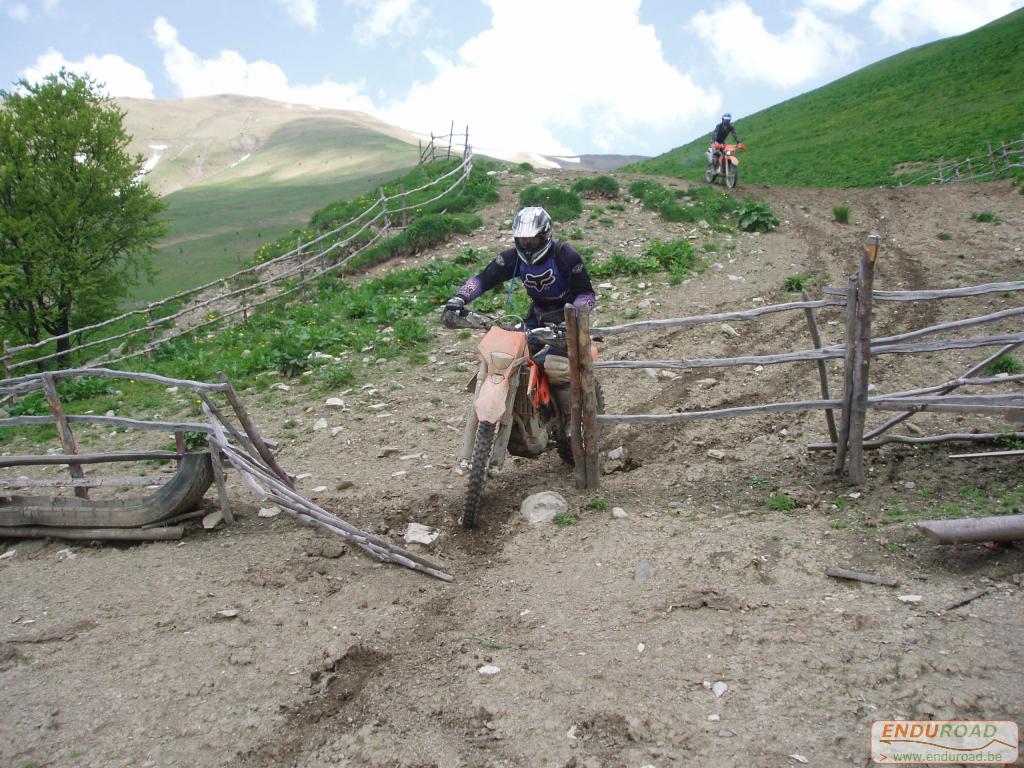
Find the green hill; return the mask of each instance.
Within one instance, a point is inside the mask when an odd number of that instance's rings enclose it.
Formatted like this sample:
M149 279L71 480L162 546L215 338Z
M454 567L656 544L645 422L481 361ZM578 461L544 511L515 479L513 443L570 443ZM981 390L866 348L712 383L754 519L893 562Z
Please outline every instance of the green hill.
M736 121L739 132L749 150L741 155L740 182L795 186L855 187L888 184L918 176L940 161L954 161L984 153L986 141L995 144L1021 138L1024 127L1024 10L1019 10L970 33L914 48L864 68L827 85ZM627 170L701 179L708 139L707 134L653 159L630 166Z
M149 160L148 183L166 197L168 233L159 245L154 261L158 274L154 285L140 285L132 296L138 300L153 300L236 271L238 262L250 259L258 246L306 223L312 212L337 199L354 197L396 176L417 162L415 139L404 132L360 113L327 110L238 96L219 96L170 101L120 100L128 130L135 136L130 151L142 153Z

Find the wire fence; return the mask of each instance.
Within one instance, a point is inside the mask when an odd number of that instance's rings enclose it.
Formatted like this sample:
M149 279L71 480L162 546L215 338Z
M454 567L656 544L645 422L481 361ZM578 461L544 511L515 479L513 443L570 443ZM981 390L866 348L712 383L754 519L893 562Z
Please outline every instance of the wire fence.
M994 150L990 141L987 145L986 156L972 157L960 161L947 163L939 161L934 170L930 170L908 181L901 181L900 186L922 183L955 183L998 178L1010 173L1015 169L1024 167L1024 133L1022 139L998 145Z
M299 291L304 295L309 282L333 273L410 221L409 212L438 201L456 191L468 178L474 164L467 126L463 135L455 137L453 124L449 134L432 135L426 146L420 143L420 164L455 158L461 161L454 168L416 188L388 196L381 187L379 197L357 216L305 242L298 238L294 249L261 263L91 325L78 328L31 343L12 345L4 338L0 362L5 379L31 366L41 367L55 360L68 360L70 355L105 346L106 350L84 364L89 367L112 365L144 355L151 357L160 346L172 340L221 323L242 314L243 321L255 309ZM124 350L126 340L146 338L137 349ZM105 329L108 335L85 342L83 336ZM435 195L409 203L410 197L438 189ZM465 140L460 145L452 142L457 138Z

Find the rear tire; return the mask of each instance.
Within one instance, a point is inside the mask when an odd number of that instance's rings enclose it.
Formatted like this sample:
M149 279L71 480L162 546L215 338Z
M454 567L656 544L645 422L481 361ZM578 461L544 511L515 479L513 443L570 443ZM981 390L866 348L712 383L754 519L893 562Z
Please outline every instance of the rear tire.
M725 180L725 184L727 188L731 189L735 188L738 180L738 168L730 162L727 162L726 167Z
M488 422L480 422L477 431L463 513L461 524L464 528L469 529L475 528L482 501L484 483L486 479L494 442L496 425Z

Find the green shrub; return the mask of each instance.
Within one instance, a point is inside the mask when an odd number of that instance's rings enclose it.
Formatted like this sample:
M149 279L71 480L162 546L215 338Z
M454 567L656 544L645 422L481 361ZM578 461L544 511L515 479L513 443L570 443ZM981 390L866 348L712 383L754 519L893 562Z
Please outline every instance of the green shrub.
M811 277L810 275L793 275L785 277L783 285L783 289L788 292L797 292L807 288Z
M994 376L1000 374L1008 374L1012 375L1024 372L1024 366L1014 356L1006 354L999 357L992 361L986 368L987 375Z
M749 232L759 231L764 232L771 231L779 225L779 221L770 208L765 204L746 199L739 207L737 212L740 229Z
M611 198L618 198L620 190L618 182L613 178L606 175L596 177L579 179L571 187L572 191L578 194L583 195L590 193L596 196Z
M952 239L952 235L947 232L940 232L937 236L940 240L944 241L948 241Z
M837 223L844 224L848 224L850 211L849 206L842 205L844 206L835 206L832 208L834 219Z
M567 236L569 239L578 240L583 238L583 232L581 228L577 226L575 226L568 232Z
M779 492L769 497L766 504L769 509L776 511L787 511L796 508L796 502L790 497L783 492Z
M582 203L578 195L574 192L554 187L528 186L520 193L520 205L525 206L543 206L555 221L562 221L577 219L582 212Z
M987 212L976 212L971 214L971 219L983 223L990 223L999 224L1003 221L996 213L985 211Z

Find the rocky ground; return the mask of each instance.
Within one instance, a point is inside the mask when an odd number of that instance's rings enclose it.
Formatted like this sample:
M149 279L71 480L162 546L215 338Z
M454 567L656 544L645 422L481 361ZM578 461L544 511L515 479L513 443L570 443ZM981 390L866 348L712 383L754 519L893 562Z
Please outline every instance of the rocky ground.
M950 460L970 445L888 446L868 454L868 482L853 488L831 472L832 456L805 448L828 437L821 412L778 414L659 427L613 426L602 435L603 449L624 448L628 460L607 461L599 491L579 491L553 452L538 460L512 460L489 484L480 529L465 532L457 524L465 481L454 459L461 435L475 342L439 328L425 367L396 362L377 367L372 388L325 394L291 382L271 398L245 393L259 426L281 442L279 458L318 503L358 526L399 540L409 521L440 529L441 538L428 550L456 579L448 584L377 562L285 517L260 518L253 498L235 476L228 481L240 522L211 531L191 530L185 541L116 547L9 541L0 566L6 597L0 608L0 764L14 766L521 766L867 766L870 721L890 717L1021 719L1024 550L1019 547L939 546L922 537L910 523L932 516L1022 510L1020 459ZM741 187L736 194L766 200L783 222L775 233L726 235L685 224L668 224L626 199L625 210L582 219L583 239L601 258L616 250L637 254L653 238L691 237L705 252L708 268L677 287L656 276L602 283L595 325L741 309L797 298L782 288L786 276L811 275L812 295L853 273L865 235L882 235L876 282L878 289L942 288L1022 279L1023 198L1003 183L935 189L816 190ZM752 368L600 371L609 413L656 413L815 398L819 388L812 364ZM602 358L681 359L790 351L810 346L804 317L786 314L757 321L607 338ZM875 328L887 334L1020 304L1017 293L877 307ZM970 351L878 360L871 369L876 392L936 384L961 374L987 353ZM521 177L509 176L481 231L421 259L446 257L469 245L494 253L505 245ZM563 494L577 523L529 527L517 514L523 497L543 489ZM998 430L1007 426L974 416L916 416L903 434ZM823 573L836 565L899 579L898 588L834 581ZM827 344L843 337L838 310L818 315ZM985 588L985 596L946 613L945 606ZM835 205L849 205L850 224L833 222ZM983 210L999 214L999 225L971 220ZM531 181L565 181L557 172L538 172ZM327 396L342 397L349 409L328 408ZM837 365L829 367L835 392L841 387Z

